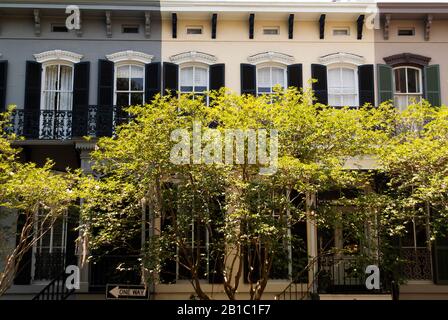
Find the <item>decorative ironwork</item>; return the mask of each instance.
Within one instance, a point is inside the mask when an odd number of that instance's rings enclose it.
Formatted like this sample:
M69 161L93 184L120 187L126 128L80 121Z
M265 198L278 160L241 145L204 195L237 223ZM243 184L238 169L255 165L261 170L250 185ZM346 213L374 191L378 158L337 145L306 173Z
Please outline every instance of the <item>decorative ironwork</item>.
M34 279L41 280L51 280L58 276L63 269L64 271L65 261L65 252L50 253L46 252L41 253L37 252L35 254L35 266Z
M432 278L431 258L431 254L428 248L422 248L401 248L401 257L404 261L403 265L402 270L404 277L408 280L431 280Z
M113 135L116 126L129 121L129 115L123 111L121 107L89 105L90 106L77 106L76 111L32 110L28 110L18 109L13 112L11 122L11 131L17 135L22 136L28 139L53 140L68 140L87 136L95 138Z
M42 291L33 298L33 300L65 300L74 293L75 289L67 289L66 284L66 280L69 275L64 272L58 274Z

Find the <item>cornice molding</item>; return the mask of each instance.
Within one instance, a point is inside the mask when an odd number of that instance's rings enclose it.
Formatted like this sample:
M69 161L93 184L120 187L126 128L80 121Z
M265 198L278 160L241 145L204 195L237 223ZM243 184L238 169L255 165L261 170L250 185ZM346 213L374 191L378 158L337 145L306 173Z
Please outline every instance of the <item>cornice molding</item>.
M289 55L277 52L264 52L262 53L256 54L248 57L248 62L255 64L274 62L288 65L294 62L294 57Z
M394 55L387 57L384 58L384 60L387 64L392 66L401 65L410 65L427 66L431 60L431 59L432 58L423 56L410 53L403 53L395 55Z
M126 50L128 51L123 51L114 53L112 54L106 55L106 58L110 61L117 63L125 61L130 61L139 62L145 64L151 63L151 62L154 57L153 55L131 50Z
M42 63L49 62L47 61L60 60L70 62L75 64L80 62L83 56L80 54L74 53L69 51L59 50L50 50L52 51L48 51L37 54L33 54L37 62Z
M342 64L361 65L365 63L365 57L354 54L349 53L337 52L339 53L335 53L323 56L319 58L319 62L325 65L338 64Z
M216 56L201 52L191 51L187 52L181 53L180 54L174 55L169 58L171 62L178 64L189 63L195 62L202 63L210 65L216 63L217 59L218 60Z

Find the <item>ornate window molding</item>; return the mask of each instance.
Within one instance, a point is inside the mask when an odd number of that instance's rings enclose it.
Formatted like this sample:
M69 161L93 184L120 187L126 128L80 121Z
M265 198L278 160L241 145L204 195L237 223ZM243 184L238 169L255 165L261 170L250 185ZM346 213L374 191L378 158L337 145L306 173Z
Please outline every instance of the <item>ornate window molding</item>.
M107 55L106 54L106 58L110 61L117 63L128 61L140 62L141 63L146 64L151 63L151 62L154 57L155 56L151 55L145 53L129 50L125 51L123 51Z
M294 57L286 54L275 52L263 52L265 53L261 53L254 55L248 57L247 61L254 64L267 63L275 63L286 64L286 65L290 64L294 62Z
M210 65L215 63L218 60L216 56L201 52L191 51L187 52L186 52L171 56L170 61L177 64L190 63L201 63Z
M359 66L365 63L365 58L361 56L355 54L339 52L340 53L335 53L323 56L319 58L319 62L325 65L338 64L347 64Z
M53 51L48 51L37 54L34 54L36 61L40 63L44 63L50 61L66 61L74 64L80 62L83 56L79 54L67 51L59 50L51 50Z
M430 62L432 58L423 56L410 53L404 53L400 54L394 55L387 57L385 57L384 60L387 64L392 66L405 65L416 65L421 67L428 66L429 62Z

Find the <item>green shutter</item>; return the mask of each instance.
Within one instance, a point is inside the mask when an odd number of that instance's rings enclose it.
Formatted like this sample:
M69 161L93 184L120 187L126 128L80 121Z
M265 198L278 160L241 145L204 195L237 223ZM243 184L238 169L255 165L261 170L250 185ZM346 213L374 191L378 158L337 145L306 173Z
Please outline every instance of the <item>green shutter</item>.
M435 278L437 284L444 284L444 285L448 284L448 236L444 236L438 238L435 242L434 246Z
M441 101L440 78L440 65L432 65L425 68L425 98L434 106L441 106Z
M392 67L388 65L380 65L382 64L378 65L378 73L377 77L378 83L378 94L379 104L393 99L393 80Z

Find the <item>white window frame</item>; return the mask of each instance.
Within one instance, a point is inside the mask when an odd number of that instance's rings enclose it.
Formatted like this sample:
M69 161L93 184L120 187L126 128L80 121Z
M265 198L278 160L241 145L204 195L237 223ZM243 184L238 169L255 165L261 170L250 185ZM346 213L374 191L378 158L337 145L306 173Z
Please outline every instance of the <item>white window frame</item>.
M194 99L195 94L203 94L205 99L204 100L207 104L208 106L209 101L209 97L207 93L210 89L210 78L209 80L210 74L210 68L208 64L200 63L186 63L179 65L178 72L178 87L179 95L184 94L192 94ZM195 87L194 82L196 70L196 68L201 68L206 70L207 72L206 81L206 91L204 92L195 92ZM182 70L188 68L190 68L193 67L193 86L192 84L193 90L191 91L181 91L181 76Z
M274 68L278 69L282 69L283 73L285 87L282 89L287 89L288 83L288 75L287 66L283 64L277 63L267 63L265 64L260 64L256 66L256 92L257 96L263 94L269 95L274 93L272 89L277 84L273 85L272 74L272 69ZM270 92L259 92L259 70L264 69L266 68L270 68Z
M142 102L144 105L145 101L145 89L146 83L145 64L139 62L133 61L123 61L114 64L114 94L113 105L117 105L117 97L118 93L127 93L128 95L128 102L129 102L128 106L130 106L131 98L131 94L134 93L141 93L143 94L143 98ZM131 70L132 66L134 66L139 67L143 69L143 88L141 91L125 90L117 90L117 82L118 68L122 67L126 67L125 66L129 67L129 74L131 77ZM129 77L128 80L130 79Z
M351 70L354 72L355 80L354 78L355 86L355 94L354 92L356 104L352 106L346 106L349 107L354 107L359 108L359 79L358 66L357 66L350 64L332 64L328 66L327 67L327 81L328 91L329 101L330 99L330 95L335 95L345 97L343 96L352 95L354 94L333 94L329 91L331 86L329 80L330 79L329 74L331 70L340 69L338 70L347 69ZM340 80L342 84L342 72L340 72ZM333 106L336 107L345 107L345 105L340 105L342 106Z
M393 85L394 99L395 105L398 105L396 101L396 97L407 97L407 105L406 107L410 105L412 103L411 98L416 98L416 102L422 101L420 100L423 99L424 94L423 89L423 76L422 69L417 67L412 66L408 66L404 65L406 66L401 66L393 68ZM408 74L407 70L410 69L417 70L419 75L419 85L420 91L417 93L409 93ZM406 81L406 93L397 93L396 90L396 84L395 71L400 69L405 69ZM400 110L404 109L400 107Z
M74 105L70 105L68 109L60 110L60 93L71 93L73 102L74 80L74 64L66 61L60 60L54 60L42 64L41 87L41 106L40 110L57 111L71 111ZM58 81L60 77L61 66L65 66L70 67L72 71L71 80L71 86L72 84L71 90L66 91L58 90L46 90L45 87L47 72L47 68L53 66L58 66ZM58 97L57 108L56 110L46 108L45 103L45 93L52 92L59 93Z

